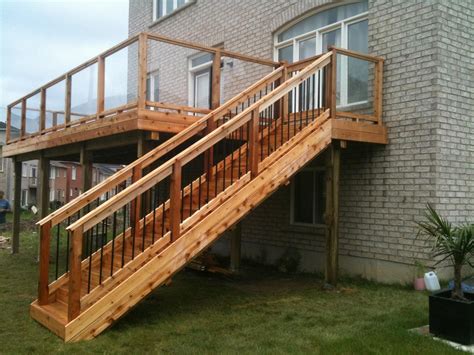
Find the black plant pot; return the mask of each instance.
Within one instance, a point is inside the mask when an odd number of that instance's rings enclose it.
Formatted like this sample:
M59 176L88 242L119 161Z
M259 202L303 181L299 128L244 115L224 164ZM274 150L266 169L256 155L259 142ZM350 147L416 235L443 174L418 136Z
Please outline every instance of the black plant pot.
M474 295L465 293L466 301L457 300L451 298L451 290L443 290L429 295L429 320L430 332L436 336L442 338L458 343L466 345L474 344Z

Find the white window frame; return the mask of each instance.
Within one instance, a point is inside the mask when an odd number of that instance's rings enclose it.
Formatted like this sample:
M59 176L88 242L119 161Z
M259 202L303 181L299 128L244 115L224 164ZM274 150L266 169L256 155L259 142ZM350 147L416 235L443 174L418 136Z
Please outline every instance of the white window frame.
M1 155L0 158L0 172L4 172L5 170L5 157L4 159Z
M71 180L75 181L77 178L77 168L74 166L72 166L71 169Z
M212 87L212 67L213 61L212 59L206 62L196 66L192 66L192 61L197 58L201 56L210 54L206 52L200 52L188 58L188 105L195 108L195 99L196 73L198 73L205 69L209 69L210 75L210 91L209 95L211 95ZM220 95L220 104L224 103L224 95L223 74L225 66L223 61L221 61L221 72ZM211 96L209 99L212 100Z
M178 9L184 6L188 3L192 1L193 0L185 0L184 4L178 7L178 0L173 0L173 7L171 11L172 12L167 13L166 10L166 0L162 1L161 6L161 15L159 18L157 15L158 0L153 0L153 21L156 21L171 14L177 10Z
M318 227L323 227L326 225L323 223L312 223L296 222L294 218L295 210L295 186L296 182L294 177L291 184L290 201L290 224L295 226ZM301 172L306 171L310 171L314 173L321 172L324 174L325 168L323 167L314 166L312 167L307 167L300 170ZM314 207L317 192L318 191L314 190L312 200L313 198L313 205ZM322 186L323 192L324 193L325 186ZM314 220L316 216L314 214L312 219Z
M300 18L296 21L292 22L279 31L274 36L274 57L277 62L278 60L278 50L288 46L293 45L293 62L297 62L299 59L299 43L300 41L314 37L316 38L316 54L323 53L322 42L323 34L341 28L341 48L348 49L348 27L356 23L368 20L368 12L364 12L320 28L311 31L286 40L281 42L278 41L278 36L283 32L287 30L294 25L306 18L312 16L318 12L327 10L328 8L315 12L311 13L304 17ZM337 106L338 108L343 107L351 108L350 107L368 103L368 100L356 102L348 103L348 65L347 56L339 56L341 64L341 81L340 102ZM298 105L298 92L296 92L295 102L294 105ZM345 4L340 4L337 7ZM294 108L297 112L297 107Z
M29 165L27 163L23 163L22 170L22 177L27 178L28 176Z

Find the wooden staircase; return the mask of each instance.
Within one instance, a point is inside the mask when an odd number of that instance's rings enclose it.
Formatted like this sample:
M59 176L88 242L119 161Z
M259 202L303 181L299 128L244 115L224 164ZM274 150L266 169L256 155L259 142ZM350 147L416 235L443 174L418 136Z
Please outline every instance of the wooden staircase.
M278 68L229 101L111 177L39 222L41 232L39 298L31 304L30 312L33 318L67 341L90 339L98 335L157 287L164 283L207 247L292 177L300 169L328 147L332 140L332 123L335 118L335 51L320 56L313 61ZM55 271L50 267L49 260L55 254ZM65 273L60 277L59 268L61 256ZM161 162L165 154L173 158Z

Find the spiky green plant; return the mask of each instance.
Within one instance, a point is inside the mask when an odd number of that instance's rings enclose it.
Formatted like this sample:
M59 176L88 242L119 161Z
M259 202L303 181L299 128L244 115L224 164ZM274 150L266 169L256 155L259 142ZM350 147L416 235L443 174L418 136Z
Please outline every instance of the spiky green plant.
M425 214L425 220L417 223L420 229L420 234L424 235L434 242L433 247L434 257L440 257L436 264L448 260L454 269L454 287L452 293L452 298L464 299L464 296L461 285L462 281L462 267L465 265L473 266L472 260L474 255L474 224L467 223L458 226L454 226L446 219L439 215L433 207L428 204Z

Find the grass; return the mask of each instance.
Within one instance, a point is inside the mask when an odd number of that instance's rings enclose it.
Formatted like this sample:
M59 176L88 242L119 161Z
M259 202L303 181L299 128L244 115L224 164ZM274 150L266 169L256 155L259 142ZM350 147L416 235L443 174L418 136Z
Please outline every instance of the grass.
M37 234L31 230L21 233L21 254L12 256L7 250L0 250L0 354L45 353L97 353L101 354L124 353L133 354L150 353L211 354L220 353L299 354L303 353L320 354L452 354L459 353L446 345L422 336L409 333L408 329L427 324L427 295L399 286L386 286L360 280L344 279L337 291L323 291L321 280L312 275L288 275L261 268L247 267L239 280L228 280L213 275L184 271L175 277L171 286L158 289L109 329L92 341L67 344L28 317L28 304L36 298L37 273L36 252Z

